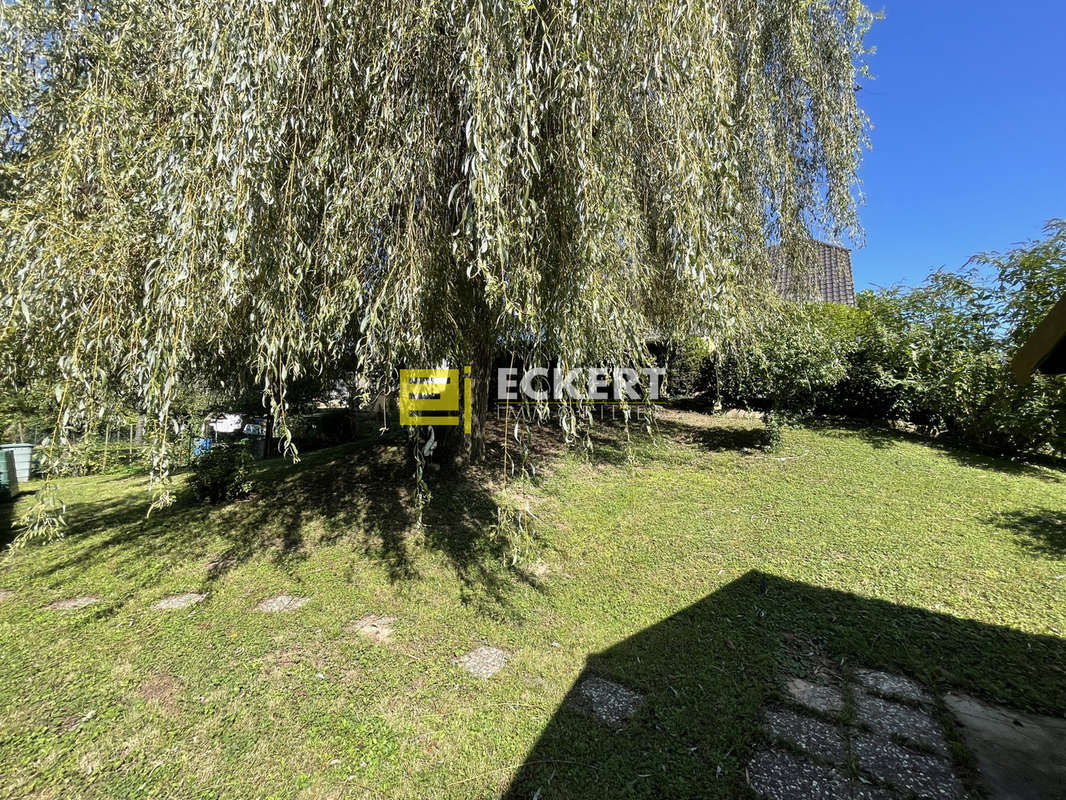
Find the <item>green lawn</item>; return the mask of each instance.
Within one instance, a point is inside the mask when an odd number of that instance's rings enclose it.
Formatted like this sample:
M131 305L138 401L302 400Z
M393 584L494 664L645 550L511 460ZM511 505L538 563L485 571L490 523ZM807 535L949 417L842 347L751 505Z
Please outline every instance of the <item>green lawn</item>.
M413 526L409 471L400 438L369 433L361 443L266 467L258 496L222 507L177 506L146 518L145 478L112 476L66 480L63 489L72 523L66 540L13 553L0 569L0 704L0 797L533 797L738 797L745 792L744 767L760 741L760 709L781 702L782 676L798 674L829 679L863 665L900 670L941 690L955 687L989 700L1047 713L1066 710L1066 471L988 460L879 430L823 426L787 429L778 452L749 449L761 436L751 423L673 412L656 444L637 434L627 457L616 429L606 428L591 459L546 446L536 479L501 485L497 457L486 474L464 479L444 471L430 473L434 496L421 531ZM562 705L568 691L586 669L641 692L645 705L621 731L612 731ZM509 652L505 667L489 681L469 676L456 663L457 657L482 644ZM537 519L535 538L519 540L496 528L497 505L530 507ZM392 640L378 644L351 632L351 623L369 612L397 618ZM251 611L260 600L283 592L312 599L291 614ZM206 601L185 610L159 611L151 605L168 594L206 591ZM53 600L96 595L102 602L74 612L48 609Z

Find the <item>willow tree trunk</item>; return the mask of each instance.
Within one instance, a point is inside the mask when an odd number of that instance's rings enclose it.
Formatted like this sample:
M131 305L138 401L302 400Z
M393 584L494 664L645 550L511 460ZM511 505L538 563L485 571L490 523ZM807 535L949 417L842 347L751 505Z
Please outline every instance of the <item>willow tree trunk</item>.
M471 369L471 418L470 433L464 436L464 453L470 463L479 463L485 458L489 394L491 379L491 370L495 353L488 342L483 342L473 351L469 365Z

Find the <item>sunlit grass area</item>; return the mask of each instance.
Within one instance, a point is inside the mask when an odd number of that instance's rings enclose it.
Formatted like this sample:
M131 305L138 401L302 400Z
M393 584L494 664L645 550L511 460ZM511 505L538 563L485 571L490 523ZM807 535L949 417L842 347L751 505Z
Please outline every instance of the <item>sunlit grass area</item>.
M1062 713L1066 699L1066 470L991 460L876 429L816 425L786 429L780 449L762 451L763 432L756 422L670 411L654 441L636 431L627 450L621 430L604 423L591 456L544 443L535 478L503 480L498 452L477 475L429 471L433 499L418 527L403 437L369 432L354 445L260 467L254 496L223 506L198 506L187 500L147 517L146 478L136 475L70 479L62 487L72 525L65 540L12 553L0 570L0 751L0 795L7 797L487 797L744 796L744 767L758 743L761 708L780 701L783 675L845 673L861 666L892 668L933 686L1045 713ZM621 731L608 730L567 707L563 700L584 671L604 675L640 693L645 703ZM482 644L505 650L509 659L492 679L474 678L456 662ZM395 618L391 637L380 643L357 633L352 624L369 614ZM497 522L499 509L529 508L537 524L521 536ZM281 594L310 599L290 613L255 612L259 601ZM207 594L202 603L172 611L152 607L161 598L184 591ZM77 611L48 608L52 602L83 595L100 600Z

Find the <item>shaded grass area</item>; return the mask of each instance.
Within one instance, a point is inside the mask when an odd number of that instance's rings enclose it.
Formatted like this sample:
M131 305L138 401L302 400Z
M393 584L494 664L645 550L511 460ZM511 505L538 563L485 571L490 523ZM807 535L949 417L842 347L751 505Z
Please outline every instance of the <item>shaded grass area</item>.
M564 702L545 729L506 796L526 799L534 795L568 797L662 796L664 784L672 797L728 796L734 788L727 777L743 771L750 747L763 737L760 709L788 707L791 701L777 690L781 676L793 675L836 686L854 679L855 668L865 666L905 673L941 690L962 687L996 697L1015 695L1033 685L1050 691L1052 696L1032 695L1037 703L1066 704L1066 674L1050 680L1041 672L1066 659L1066 639L1029 634L791 581L753 570L690 606L591 657L582 678L592 675L623 682L641 693L649 709L618 732L595 723ZM960 749L957 756L969 781L976 779L966 751ZM945 707L937 708L945 727L959 739Z
M900 670L940 689L957 688L993 701L1046 713L1066 710L1066 562L1057 543L1066 489L1064 471L971 457L884 432L844 427L787 428L780 451L763 453L760 424L671 411L656 442L634 430L628 448L618 427L601 425L592 457L567 452L548 434L539 438L539 477L502 484L500 423L486 472L429 472L434 499L417 527L403 438L370 431L355 445L313 454L299 464L265 464L256 497L217 508L182 503L148 518L144 478L75 478L64 485L72 526L64 542L15 553L0 569L0 675L0 788L2 796L532 797L743 796L745 764L759 741L761 707L779 702L783 674L831 675L865 665ZM617 735L559 705L578 677L590 669L644 693L646 705ZM459 670L456 658L483 643L507 650L511 657L497 677L484 682ZM518 541L497 528L497 509L528 508L537 519L535 538ZM368 613L397 617L391 641L377 645L351 631L351 624ZM295 613L272 615L250 611L258 601L283 592L312 599ZM160 597L189 590L209 595L197 607L165 612L150 607ZM56 598L98 596L100 603L67 613L45 608Z

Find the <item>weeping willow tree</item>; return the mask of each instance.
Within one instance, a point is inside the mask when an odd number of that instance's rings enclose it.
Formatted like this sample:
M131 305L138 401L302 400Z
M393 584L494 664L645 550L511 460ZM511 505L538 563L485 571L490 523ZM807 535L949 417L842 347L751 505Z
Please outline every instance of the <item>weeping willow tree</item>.
M474 365L475 395L471 457L480 456L490 359L502 345L576 366L640 361L648 332L727 339L760 315L771 279L766 244L797 246L815 230L834 236L856 232L857 170L867 122L856 101L871 13L854 0L68 0L17 0L0 5L3 161L0 177L0 356L7 381L46 377L56 385L58 448L72 425L90 422L118 391L137 397L154 421L155 474L165 479L173 447L172 405L178 388L200 376L253 375L286 435L287 385L346 362L373 391L394 387L398 366Z

